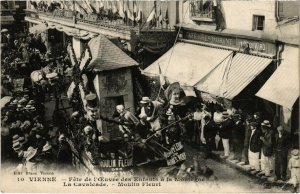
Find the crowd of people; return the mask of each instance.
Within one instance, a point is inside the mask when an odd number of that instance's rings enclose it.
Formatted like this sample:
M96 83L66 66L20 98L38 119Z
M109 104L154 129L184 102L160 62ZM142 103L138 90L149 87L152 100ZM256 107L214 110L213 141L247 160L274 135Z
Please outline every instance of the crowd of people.
M97 95L91 94L86 96L87 104L83 111L79 103L71 103L74 111L69 120L56 115L60 121L50 125L45 120L45 95L57 95L56 88L61 86L61 82L67 85L66 73L71 67L70 59L66 53L61 56L52 55L51 50L44 45L41 36L30 34L24 38L11 37L7 33L5 42L2 46L1 61L2 96L12 96L11 100L1 109L2 145L2 156L20 164L17 169L21 171L35 171L38 164L47 169L68 168L72 162L72 150L66 139L73 139L78 149L85 149L91 153L93 162L102 157L113 159L117 158L121 159L130 157L132 150L128 142L135 142L134 146L146 160L154 160L164 158L166 152L170 150L172 146L180 141L190 143L199 148L204 148L206 157L210 157L212 150L223 150L222 157L234 160L242 165L250 165L251 170L267 177L271 176L273 171L277 180L288 180L288 168L290 172L290 177L295 187L299 181L299 144L291 142L291 135L281 126L272 126L271 122L263 117L260 112L250 114L243 110L218 104L201 102L197 99L186 96L178 83L170 84L164 91L164 99L151 100L147 95L140 100L140 106L133 115L122 103L115 107L115 114L108 118L98 115ZM110 141L99 130L97 119L117 124L122 138L122 142L119 147L114 147L112 152L104 146ZM24 82L21 90L15 90L12 79L23 78ZM33 71L38 71L35 81L32 76ZM66 86L57 93L66 92Z
M66 71L70 66L70 62L67 55L63 54L58 56L52 54L52 49L46 47L40 35L28 33L24 36L13 35L9 33L2 33L1 54L1 79L2 87L1 97L10 96L11 99L1 109L1 126L2 150L1 155L3 161L8 161L18 164L17 170L23 172L36 172L37 168L42 169L55 169L60 168L60 164L71 164L71 151L61 130L56 126L50 125L45 118L45 103L50 100L54 100L54 88L59 86L54 85L55 81L62 80L62 83L59 87L64 87L70 83L65 83ZM18 79L24 80L21 83L15 84ZM35 77L31 75L34 71L38 72Z

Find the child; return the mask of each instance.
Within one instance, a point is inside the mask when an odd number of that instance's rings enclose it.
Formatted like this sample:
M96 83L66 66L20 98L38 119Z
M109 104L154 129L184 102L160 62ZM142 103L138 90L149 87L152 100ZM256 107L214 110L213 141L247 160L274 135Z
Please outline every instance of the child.
M299 150L297 149L293 149L291 153L291 157L288 164L288 167L291 172L291 182L292 182L294 187L293 192L297 192L297 183L299 183L300 174L299 167L300 167L299 162Z

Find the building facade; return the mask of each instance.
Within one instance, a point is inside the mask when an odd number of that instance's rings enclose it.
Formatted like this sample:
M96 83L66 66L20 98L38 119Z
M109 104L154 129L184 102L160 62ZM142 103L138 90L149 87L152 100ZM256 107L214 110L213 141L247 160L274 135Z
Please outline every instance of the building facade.
M291 103L288 106L275 100L257 95L257 92L272 78L278 67L285 65L282 58L287 58L287 53L290 49L288 44L292 44L294 49L298 49L299 43L299 31L292 27L285 31L280 25L284 25L290 26L290 23L299 23L298 2L294 1L230 1L184 0L179 2L179 23L175 25L179 35L178 42L172 50L145 70L145 74L151 75L155 74L158 75L157 62L162 67L162 71L166 70L165 75L174 81L179 81L183 85L191 86L201 93L202 99L216 101L216 99L223 101L228 107L232 106L243 109L250 113L254 113L254 111L262 111L264 119L269 119L275 126L284 125L286 129L292 133L300 127L296 120L298 111L297 106L299 94L297 88L293 99L284 98ZM179 75L171 69L181 68L182 67L193 69L185 72L185 75ZM165 62L171 54L173 59L178 55L177 61ZM273 95L281 96L289 88L287 87L278 91L282 92ZM295 65L295 72L298 72L299 64L294 61ZM285 109L293 110L291 114L286 118L288 111ZM298 78L295 74L291 79L296 79ZM298 84L292 87L299 88ZM191 60L194 56L197 60ZM197 71L197 67L203 71ZM297 55L292 57L296 59ZM287 48L285 52L283 48Z

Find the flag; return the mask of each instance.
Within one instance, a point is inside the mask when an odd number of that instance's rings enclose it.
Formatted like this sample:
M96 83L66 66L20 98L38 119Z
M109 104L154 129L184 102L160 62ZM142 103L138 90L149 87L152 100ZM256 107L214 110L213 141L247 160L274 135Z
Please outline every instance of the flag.
M167 26L168 24L169 26L169 19L168 10L167 8L166 13L164 20Z
M118 10L116 3L118 3L116 1L112 1L112 13L115 14L119 11Z
M67 96L70 100L71 98L73 93L76 86L74 82L72 82L67 91Z
M156 10L154 6L151 12L146 21L147 22L149 22L153 20L156 16Z
M163 20L163 15L162 17L161 7L160 9L160 13L159 14L158 21L162 26Z
M165 85L166 84L166 80L164 75L162 73L160 65L158 64L159 69L159 73L160 85L163 90Z
M140 9L137 13L137 15L135 19L136 22L140 22L142 18L142 12Z
M124 4L122 3L125 3L121 0L117 2L119 2L119 11L118 9L119 13L119 15L122 19L123 18L125 17L124 10Z
M87 12L79 3L78 1L74 1L75 10L81 14L86 14Z
M37 3L33 1L30 1L31 5L34 6L35 9L37 9Z
M137 9L137 4L135 0L133 3L133 13L134 21L136 19L138 10Z
M92 2L94 1L86 0L85 1L87 5L91 11L92 13L96 13L96 10Z

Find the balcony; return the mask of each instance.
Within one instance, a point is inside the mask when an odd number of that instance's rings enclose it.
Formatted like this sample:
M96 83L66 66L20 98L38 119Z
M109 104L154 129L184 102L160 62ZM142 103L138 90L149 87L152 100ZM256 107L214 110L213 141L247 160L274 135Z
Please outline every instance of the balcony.
M100 33L106 35L114 37L118 37L129 40L132 32L138 35L141 31L146 32L153 32L151 33L160 32L158 33L164 32L168 32L174 31L167 27L159 24L155 27L143 26L143 22L140 24L134 24L133 21L128 21L126 22L121 18L114 16L113 18L106 15L102 16L98 14L79 14L70 10L59 10L57 9L51 12L47 11L47 12L39 10L32 10L28 9L24 12L26 12L27 21L34 19L35 20L39 20L39 22L49 22L56 23L70 27L84 30L96 33Z

